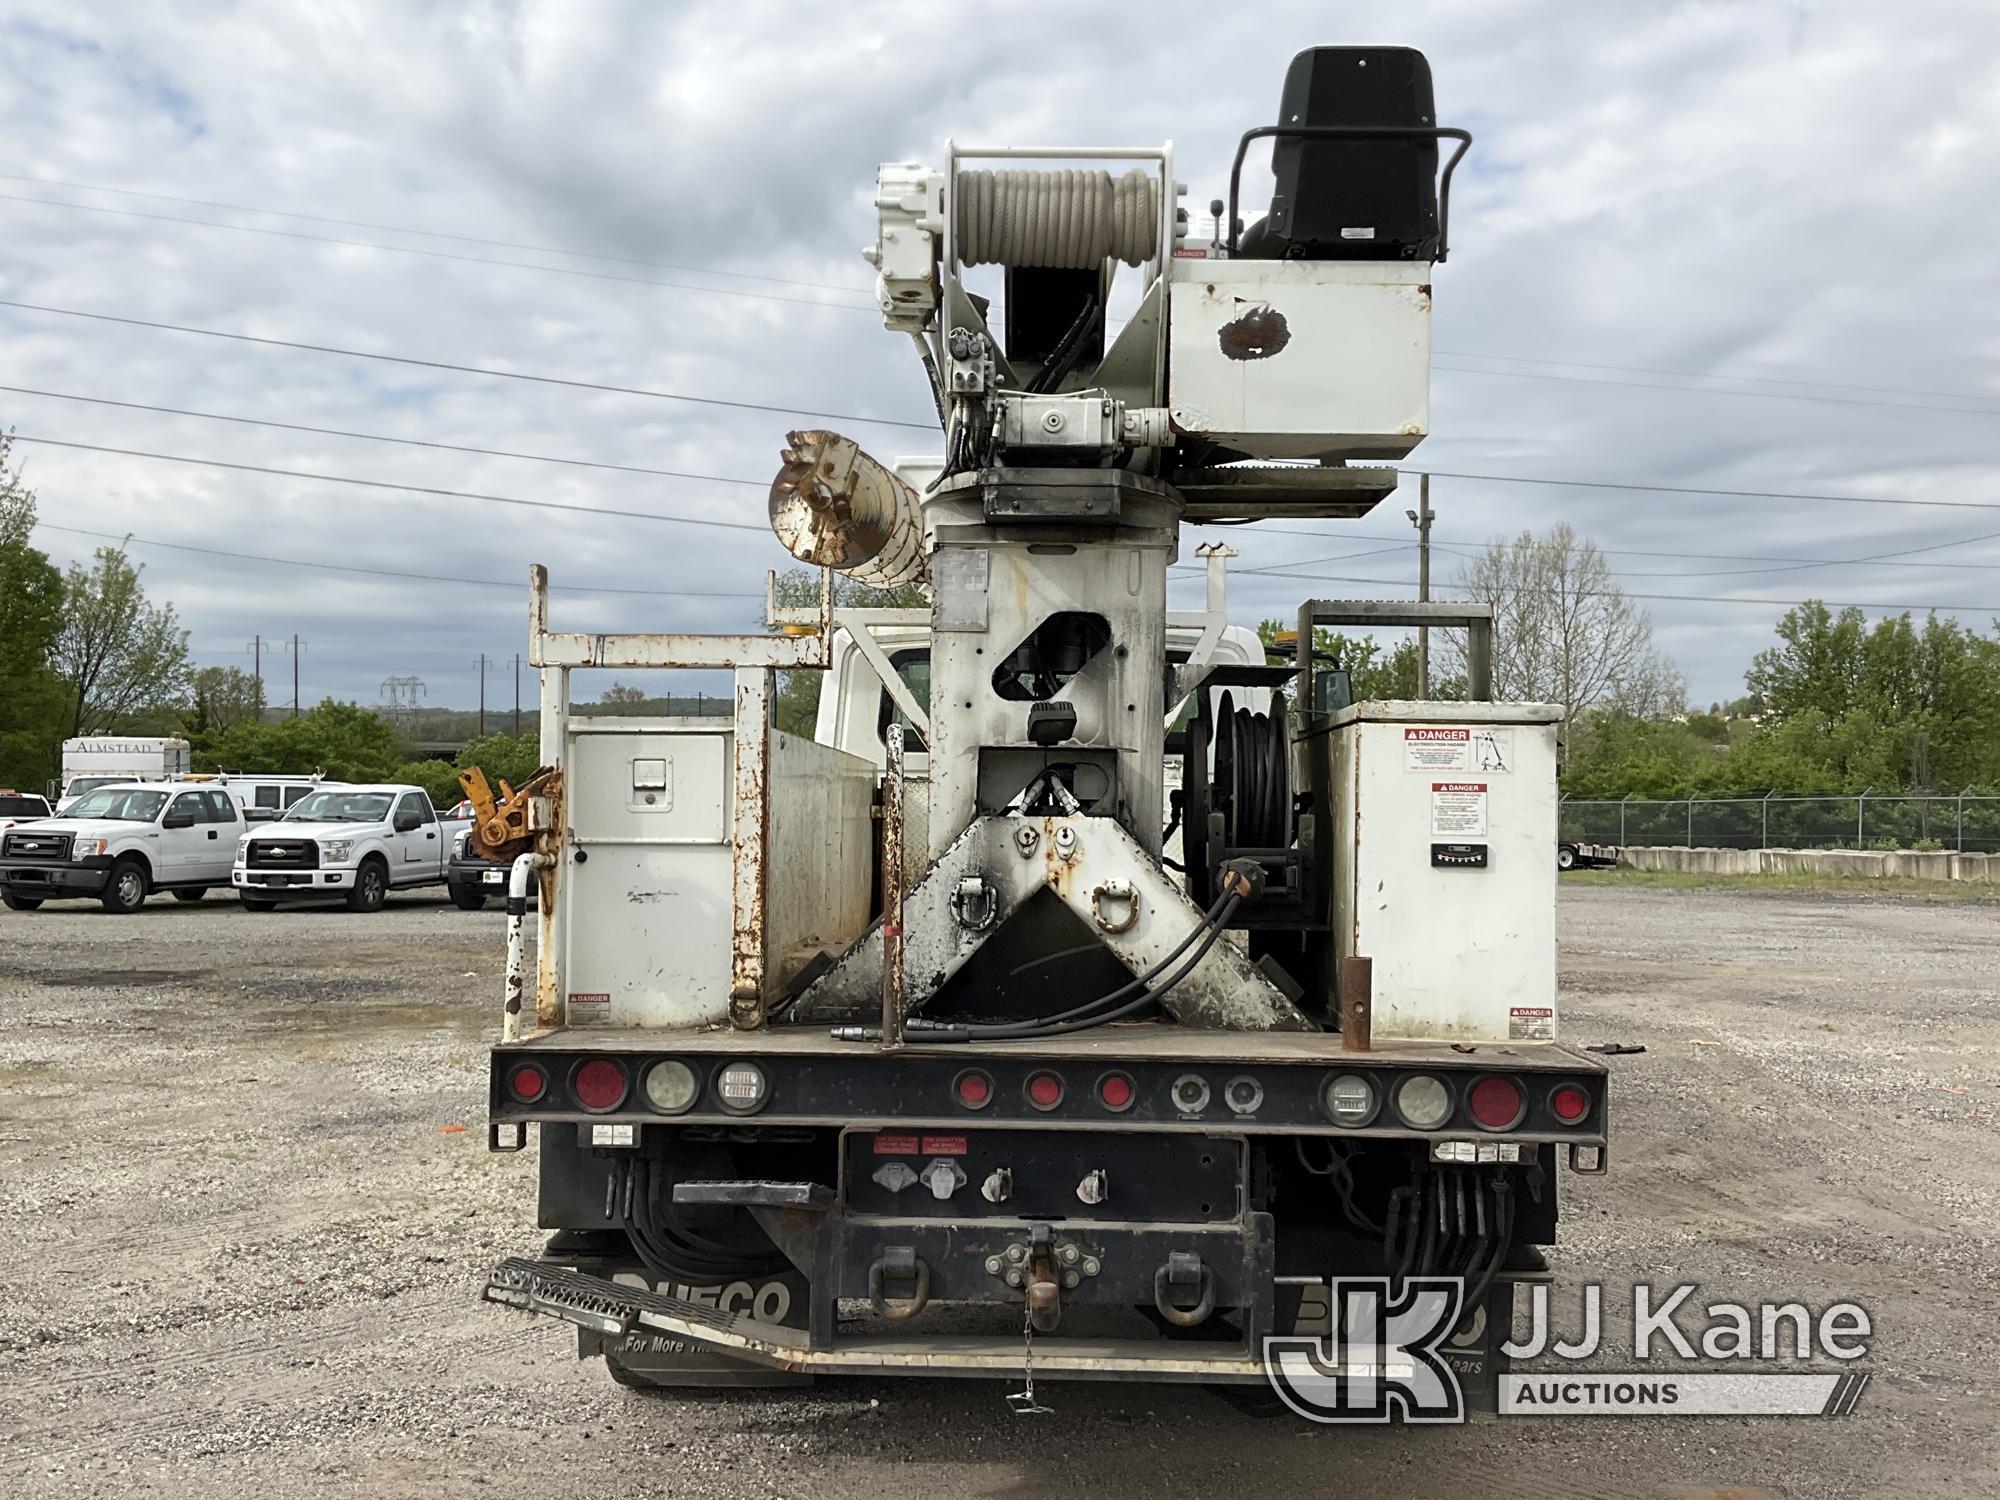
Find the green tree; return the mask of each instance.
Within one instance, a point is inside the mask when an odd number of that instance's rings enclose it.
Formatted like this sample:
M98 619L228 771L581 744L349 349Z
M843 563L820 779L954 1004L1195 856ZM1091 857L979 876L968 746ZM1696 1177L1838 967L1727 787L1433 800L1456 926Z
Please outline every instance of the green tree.
M815 731L819 699L825 672L818 670L804 669L779 672L773 718L777 728L810 739ZM834 582L835 606L846 608L928 608L930 602L923 589L913 585L897 589L868 588L836 575ZM816 607L820 597L820 574L814 570L794 567L778 575L776 582L776 602L779 607L803 608Z
M328 699L296 718L286 718L273 723L244 720L218 732L193 738L195 770L305 774L321 771L332 778L350 781L388 780L409 759L393 728L376 713L358 706Z
M477 767L483 771L489 782L495 784L503 778L516 788L523 784L539 766L539 739L535 733L519 735L495 734L471 741L460 751L455 764L457 771Z
M140 581L140 569L133 566L121 547L100 547L90 568L73 563L64 576L61 628L53 649L53 666L66 698L67 733L73 736L115 730L136 718L186 704L190 678L187 632L179 627L173 605L149 603Z
M647 703L647 695L642 689L615 681L601 696L600 701L607 709L614 711L629 711L641 708Z
M185 726L189 734L196 735L225 730L244 720L262 721L266 704L261 682L253 675L233 666L211 666L196 670L192 680L192 702Z
M1419 659L1416 643L1410 639L1401 640L1385 653L1380 641L1371 637L1353 636L1321 626L1314 631L1313 653L1322 666L1337 666L1351 672L1354 700L1411 700L1417 697ZM1279 636L1291 636L1297 627L1274 618L1259 622L1257 632L1267 651L1291 661L1293 649L1289 639L1280 646ZM1462 683L1456 680L1433 679L1433 697L1462 697Z
M62 620L62 575L45 554L29 543L37 517L36 495L21 482L10 458L11 435L0 433L0 786L38 786L57 772L57 747L63 735L64 699L51 663Z

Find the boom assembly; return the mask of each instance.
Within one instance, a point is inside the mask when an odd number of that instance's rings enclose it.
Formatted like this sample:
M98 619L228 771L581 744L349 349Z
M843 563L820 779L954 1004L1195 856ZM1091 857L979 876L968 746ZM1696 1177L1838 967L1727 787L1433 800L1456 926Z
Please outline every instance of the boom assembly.
M911 337L942 421L941 456L878 459L832 431L792 432L769 497L773 529L793 556L825 571L816 607L768 607L769 634L575 635L549 629L547 577L535 570L530 651L541 671L543 776L481 802L474 843L515 859L508 1015L491 1067L491 1147L518 1151L539 1126L541 1257L495 1268L489 1299L573 1322L624 1383L748 1385L846 1372L1261 1381L1266 1336L1326 1330L1329 1276L1463 1277L1467 1310L1444 1348L1472 1403L1492 1397L1516 1288L1545 1276L1561 1168L1604 1170L1605 1068L1558 1042L1554 941L1555 707L1489 701L1490 614L1478 606L1306 600L1279 660L1226 616L1227 547L1207 546L1204 608L1168 609L1183 524L1365 516L1428 429L1429 314L1464 132L1436 127L1428 64L1410 49L1325 47L1292 60L1277 118L1242 137L1213 238L1193 235L1169 148L946 148L942 169L884 165L872 262L886 326ZM1313 644L1322 626L1443 626L1464 634L1468 702L1353 702L1348 673ZM573 716L572 669L729 669L732 719ZM775 673L824 673L813 740L772 726ZM1276 180L1268 210L1238 230L1246 152L1268 138ZM836 608L833 573L929 599L917 609ZM539 885L539 946L529 972L520 933L529 881Z

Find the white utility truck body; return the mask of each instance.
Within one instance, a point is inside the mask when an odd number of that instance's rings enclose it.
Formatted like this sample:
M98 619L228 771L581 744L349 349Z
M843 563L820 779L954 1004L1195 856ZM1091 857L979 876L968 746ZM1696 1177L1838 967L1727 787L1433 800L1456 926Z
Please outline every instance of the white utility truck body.
M1224 548L1205 544L1206 608L1170 612L1166 588L1189 525L1361 517L1395 489L1396 471L1352 462L1405 456L1426 433L1431 276L1444 257L1450 174L1422 55L1400 48L1313 48L1292 60L1278 125L1244 135L1222 223L1233 224L1244 150L1276 140L1271 212L1204 247L1187 242L1171 148L947 148L944 170L889 163L876 183L878 300L889 329L915 338L943 430L939 458L882 463L834 432L792 432L769 497L773 530L796 559L825 570L817 607L767 607L768 634L608 634L552 629L547 573L532 569L528 653L541 672L541 771L496 796L471 772L472 853L510 865L507 984L489 1084L489 1148L539 1150L544 1254L495 1267L488 1300L569 1322L626 1384L738 1384L878 1373L1034 1378L1265 1380L1270 1336L1325 1333L1328 1276L1447 1277L1463 1290L1448 1356L1470 1407L1494 1401L1517 1286L1546 1277L1560 1170L1604 1170L1606 1067L1558 1041L1553 911L1555 709L1490 701L1491 612L1481 606L1304 600L1287 656L1273 661L1227 619ZM1462 628L1469 703L1354 703L1346 670L1314 653L1318 628ZM731 721L592 719L571 712L570 673L602 668L730 671ZM779 672L826 672L814 743L772 725ZM919 610L836 609L832 575L922 596ZM1138 271L1136 310L1113 335L1106 313L1121 267ZM975 265L1005 277L1003 328L964 279ZM533 886L540 934L531 963L523 930Z
M188 742L178 736L156 737L113 735L97 735L68 739L62 744L60 786L56 810L61 813L78 795L98 787L125 783L167 781L189 773L192 753Z

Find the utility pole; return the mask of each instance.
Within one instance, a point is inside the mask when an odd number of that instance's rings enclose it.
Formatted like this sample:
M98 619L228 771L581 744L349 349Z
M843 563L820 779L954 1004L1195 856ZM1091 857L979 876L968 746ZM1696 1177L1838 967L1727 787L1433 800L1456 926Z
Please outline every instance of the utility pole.
M520 677L521 656L517 652L514 657L514 706L512 724L512 734L518 738L521 732Z
M1433 515L1429 500L1430 476L1427 472L1420 474L1419 509L1405 512L1419 533L1419 602L1428 602L1430 598L1430 538ZM1421 624L1418 628L1418 673L1417 696L1421 701L1430 699L1430 672L1429 627Z
M300 640L296 632L292 637L292 644L294 691L293 696L292 717L296 720L300 715L300 693L299 689L300 675L299 666Z
M479 690L478 735L484 737L486 730L486 697L485 692L487 659L482 651L479 660Z
M253 675L257 683L259 703L262 702L261 643L261 634L253 637L252 647L253 651Z

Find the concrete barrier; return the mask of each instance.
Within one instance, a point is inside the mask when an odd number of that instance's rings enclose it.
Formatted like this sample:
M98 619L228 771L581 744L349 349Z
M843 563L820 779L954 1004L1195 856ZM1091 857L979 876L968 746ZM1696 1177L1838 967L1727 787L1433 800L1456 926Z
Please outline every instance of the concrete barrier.
M1664 846L1637 846L1620 848L1619 866L1636 870L1724 875L1790 874L1825 874L1858 879L1901 878L1992 883L2000 878L2000 855L1944 851L1895 851L1752 849Z

